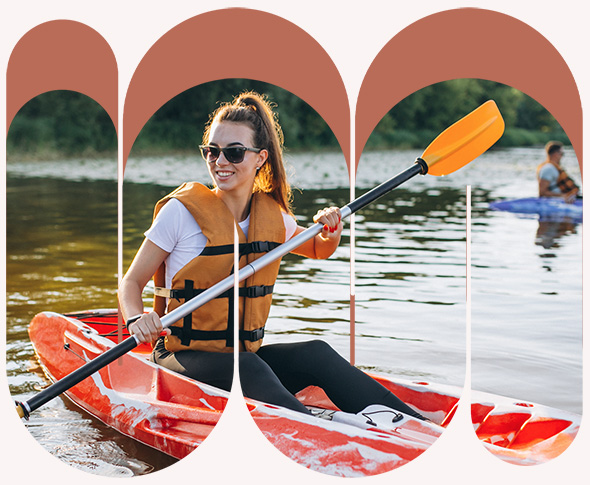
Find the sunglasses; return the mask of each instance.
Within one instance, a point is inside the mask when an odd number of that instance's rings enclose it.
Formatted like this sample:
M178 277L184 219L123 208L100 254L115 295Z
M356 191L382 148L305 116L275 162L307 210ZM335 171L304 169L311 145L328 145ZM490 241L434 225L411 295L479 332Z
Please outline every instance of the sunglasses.
M263 149L259 148L250 148L242 146L233 146L222 148L217 146L205 145L200 145L199 147L203 158L208 162L213 163L217 161L222 152L228 162L235 164L243 162L246 151L250 151L258 153Z

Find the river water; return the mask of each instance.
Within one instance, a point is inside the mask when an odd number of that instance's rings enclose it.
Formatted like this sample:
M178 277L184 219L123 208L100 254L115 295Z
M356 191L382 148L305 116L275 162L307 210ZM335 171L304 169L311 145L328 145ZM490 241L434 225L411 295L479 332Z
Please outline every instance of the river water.
M454 174L444 177L419 176L354 216L354 280L356 335L355 364L364 369L391 375L462 386L470 367L472 388L582 413L582 225L563 220L547 228L535 218L488 210L490 200L536 195L535 168L543 156L542 149L493 150ZM117 269L117 202L116 161L78 161L10 163L7 167L7 270L6 283L7 377L13 399L27 399L48 383L37 362L27 334L27 324L35 314L44 310L60 312L116 307ZM349 359L351 228L346 223L342 244L328 261L316 261L288 255L283 261L264 342L283 342L314 338L324 339ZM166 467L175 461L116 433L66 400L56 399L39 409L25 427L46 450L75 467L106 476L140 475ZM124 189L124 268L128 266L150 223L154 202L187 179L208 182L203 163L196 156L131 159L126 169ZM295 213L301 225L307 226L318 209L327 205L344 205L349 199L348 177L344 159L336 154L290 155L288 159L295 187ZM361 159L357 175L357 195L408 167L419 153L411 151L369 153ZM472 190L472 303L470 341L466 300L466 185ZM576 180L580 180L578 164L573 151L567 151L563 163Z

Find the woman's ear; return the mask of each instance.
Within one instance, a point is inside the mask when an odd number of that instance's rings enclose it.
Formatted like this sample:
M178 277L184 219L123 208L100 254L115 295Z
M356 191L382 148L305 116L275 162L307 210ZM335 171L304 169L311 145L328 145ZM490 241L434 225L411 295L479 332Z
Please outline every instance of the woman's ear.
M257 166L257 169L260 169L266 162L268 158L268 150L264 149L258 153L258 158L256 166Z

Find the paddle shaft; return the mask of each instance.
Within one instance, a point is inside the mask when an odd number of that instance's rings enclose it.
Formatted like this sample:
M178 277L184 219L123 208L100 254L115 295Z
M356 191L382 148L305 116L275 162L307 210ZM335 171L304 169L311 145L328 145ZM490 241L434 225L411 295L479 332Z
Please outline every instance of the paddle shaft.
M21 417L28 418L29 414L83 380L135 348L139 343L136 336L131 336L52 385L31 398L25 402L16 402L18 412ZM364 194L339 210L343 219L361 209L418 174L426 174L429 166L421 159L417 159L414 165ZM240 282L250 277L259 270L287 254L321 232L323 226L320 222L315 224L283 244L240 269L238 274L238 278ZM230 275L199 295L162 317L161 322L165 329L206 303L234 286L235 275Z
M342 219L344 219L387 193L416 175L427 173L428 167L423 160L417 159L416 163L412 166L361 196L340 209ZM238 277L240 282L250 277L257 271L289 253L322 231L323 224L316 223L283 244L253 261L239 270ZM230 275L209 289L170 312L161 319L162 325L166 328L220 294L234 287L235 275Z

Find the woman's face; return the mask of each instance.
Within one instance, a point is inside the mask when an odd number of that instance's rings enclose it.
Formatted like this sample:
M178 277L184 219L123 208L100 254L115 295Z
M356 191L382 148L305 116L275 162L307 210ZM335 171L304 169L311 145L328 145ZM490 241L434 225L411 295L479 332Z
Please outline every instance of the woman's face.
M239 163L229 163L222 151L215 162L207 162L210 175L216 186L223 191L242 190L246 193L251 194L257 169L264 164L268 155L267 149L258 153L250 151L245 151L243 161ZM211 127L208 144L221 148L236 146L241 146L249 148L262 148L253 146L253 130L246 124L236 122L224 121L222 122L214 122Z

